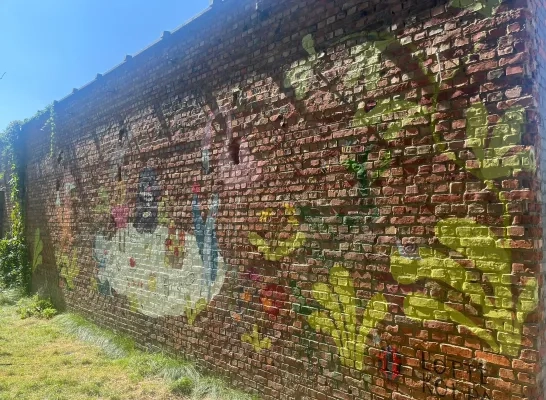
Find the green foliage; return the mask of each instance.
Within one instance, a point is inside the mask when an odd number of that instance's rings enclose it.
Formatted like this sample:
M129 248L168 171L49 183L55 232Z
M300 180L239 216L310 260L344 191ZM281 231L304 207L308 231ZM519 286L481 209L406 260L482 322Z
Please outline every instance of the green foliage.
M43 260L42 256L43 244L42 240L41 239L40 230L38 227L35 232L34 243L34 248L32 256L32 271L35 271L38 266L42 264Z
M128 376L131 371L121 365L120 360L107 357L92 346L87 345L68 334L57 324L61 316L48 320L35 318L21 319L16 312L17 306L0 306L0 364L0 399L69 399L73 400L96 399L122 400L139 399L182 399L169 393L168 384L159 379L145 379L133 380Z
M93 345L101 349L104 354L110 358L115 359L121 359L127 356L135 347L134 341L99 328L95 325L89 322L80 316L68 314L62 314L55 320L57 324L61 326L64 332L76 337L82 341Z
M50 157L53 157L56 132L56 121L55 123L56 115L54 105L54 104L49 105L46 110L50 111L49 112L49 117L47 121L46 120L46 125L48 125L50 129Z
M57 311L54 307L50 300L42 298L38 295L34 295L33 297L29 298L24 298L20 299L17 303L17 312L22 319L33 317L41 318L50 319L56 315Z
M150 353L134 352L132 357L128 361L128 367L140 377L159 377L171 381L175 381L187 376L193 380L198 379L199 375L192 365L183 360L177 360L169 357L161 353Z
M53 149L53 140L55 129L55 114L53 104L46 108L37 112L34 116L23 121L13 121L0 135L0 146L2 150L2 157L9 168L9 176L10 200L12 204L12 210L10 216L11 227L9 236L0 240L0 288L21 288L25 294L30 294L30 283L32 268L37 266L37 262L41 262L41 256L36 255L31 266L25 237L24 216L24 207L26 171L26 149L22 126L31 121L40 119L48 111L50 116L47 121L51 128L51 149ZM35 241L35 251L41 246ZM1 171L2 176L7 171Z
M24 206L23 201L24 197L25 183L26 155L21 126L22 122L12 122L0 137L4 148L4 156L10 165L10 200L12 204L12 208L10 216L11 226L9 237L0 241L0 288L8 288L21 287L25 293L30 293L30 284L31 268L29 260L24 231Z
M26 282L28 278L28 271L25 267L27 261L26 252L27 250L25 244L17 237L0 240L0 288L17 288L26 286Z

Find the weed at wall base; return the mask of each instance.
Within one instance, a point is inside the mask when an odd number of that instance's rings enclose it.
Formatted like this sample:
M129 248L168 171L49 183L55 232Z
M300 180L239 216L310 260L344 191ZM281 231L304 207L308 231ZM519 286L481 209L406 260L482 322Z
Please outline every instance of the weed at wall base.
M50 300L41 298L37 295L32 296L34 297L28 298L24 298L20 299L17 303L17 312L22 319L33 317L48 319L50 319L57 315L57 311L54 307Z

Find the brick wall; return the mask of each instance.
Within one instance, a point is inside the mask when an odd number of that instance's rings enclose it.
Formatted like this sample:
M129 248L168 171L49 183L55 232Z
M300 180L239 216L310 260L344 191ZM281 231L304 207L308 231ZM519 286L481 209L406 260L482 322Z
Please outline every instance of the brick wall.
M544 117L546 114L546 75L545 71L546 61L545 45L546 43L546 4L542 1L533 1L529 3L533 23L530 27L535 40L533 44L532 54L534 54L533 75L535 90L536 107L540 110L540 116L542 117L539 122L540 141L540 163L542 191L542 199L546 194L546 154L544 151ZM538 384L541 389L541 400L544 396L546 385L546 357L546 338L545 334L546 330L546 326L544 322L545 315L545 306L546 294L544 285L542 284L540 312L541 310L540 319L541 323L540 327L539 346L539 359L541 362L539 366L541 373L537 375ZM543 247L543 258L542 282L544 282L544 260L546 260ZM546 215L546 204L542 201L542 216ZM542 223L544 233L546 221L543 216Z
M541 17L526 1L418 1L216 1L207 12L56 104L54 130L47 114L27 123L27 231L32 250L42 241L42 262L32 253L35 289L50 291L57 300L101 323L134 336L142 346L182 353L266 399L415 399L448 398L535 399L539 397L539 288L542 257L540 187L535 158L539 145L534 52L536 36L530 21Z

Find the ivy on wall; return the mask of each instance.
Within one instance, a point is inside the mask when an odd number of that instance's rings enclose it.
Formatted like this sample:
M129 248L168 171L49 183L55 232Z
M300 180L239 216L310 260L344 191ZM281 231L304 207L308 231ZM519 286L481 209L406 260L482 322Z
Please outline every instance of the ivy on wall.
M54 151L55 142L56 128L56 124L55 103L53 103L47 107L45 111L49 112L49 117L47 121L46 122L46 126L49 126L50 134L50 157L53 157Z
M0 239L0 288L20 288L27 294L29 294L33 266L30 261L29 250L26 242L24 210L26 166L26 153L22 127L31 121L38 121L45 113L49 114L46 124L50 129L50 151L52 157L54 146L56 129L55 118L54 103L39 111L33 116L22 121L13 121L0 135L0 147L2 151L0 155L5 170L0 172L2 176L9 171L9 179L8 186L10 190L10 201L12 205L10 216L10 228L6 237ZM38 260L32 260L34 264Z
M19 288L28 293L30 289L31 268L28 257L28 251L24 231L24 211L25 171L25 149L22 137L21 122L12 122L0 136L0 140L3 150L2 158L5 160L10 173L9 187L12 206L10 217L10 230L7 237L0 239L0 288Z

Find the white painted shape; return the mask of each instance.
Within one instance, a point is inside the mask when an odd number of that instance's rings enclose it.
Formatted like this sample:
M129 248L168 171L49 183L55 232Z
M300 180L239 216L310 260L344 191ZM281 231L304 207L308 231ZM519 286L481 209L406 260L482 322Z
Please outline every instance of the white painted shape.
M170 315L180 315L184 313L188 296L192 308L199 299L203 298L208 302L220 292L225 278L226 270L223 258L218 253L218 267L216 279L210 286L210 300L208 297L209 289L203 279L203 263L199 254L199 250L195 236L185 233L184 255L181 269L175 269L165 266L165 240L168 236L168 228L160 225L154 233L138 233L131 224L127 228L117 231L115 237L110 241L101 235L97 235L95 239L94 255L96 260L103 260L104 268L99 268L98 276L102 283L108 278L111 288L118 293L137 300L139 309L144 314L155 317ZM157 286L155 291L149 290L148 285L151 276L155 276ZM135 259L136 264L134 268L130 266L130 257Z

